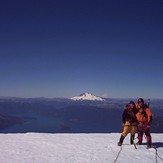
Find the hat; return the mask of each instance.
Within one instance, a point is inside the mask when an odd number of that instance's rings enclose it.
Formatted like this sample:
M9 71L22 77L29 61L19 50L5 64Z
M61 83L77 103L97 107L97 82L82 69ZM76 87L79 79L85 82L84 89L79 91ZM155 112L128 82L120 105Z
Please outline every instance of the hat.
M131 104L135 105L134 101L130 101L129 104Z
M141 98L139 98L138 101L138 103L144 103L144 100Z

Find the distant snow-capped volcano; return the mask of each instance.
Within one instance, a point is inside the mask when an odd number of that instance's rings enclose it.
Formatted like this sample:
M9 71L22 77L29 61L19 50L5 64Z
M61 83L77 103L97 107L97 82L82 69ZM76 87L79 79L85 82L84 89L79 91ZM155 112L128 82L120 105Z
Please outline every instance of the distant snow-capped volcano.
M69 99L73 100L77 100L75 101L80 100L82 100L80 101L85 100L98 101L105 101L103 98L99 97L96 96L90 93L86 92L87 93L84 93L78 96L75 96Z

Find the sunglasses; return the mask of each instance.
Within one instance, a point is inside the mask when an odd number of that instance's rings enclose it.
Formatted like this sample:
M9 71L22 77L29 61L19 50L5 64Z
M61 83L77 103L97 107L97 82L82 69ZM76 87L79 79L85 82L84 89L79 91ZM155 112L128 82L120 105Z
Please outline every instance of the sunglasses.
M133 108L134 106L134 104L130 104L130 107Z

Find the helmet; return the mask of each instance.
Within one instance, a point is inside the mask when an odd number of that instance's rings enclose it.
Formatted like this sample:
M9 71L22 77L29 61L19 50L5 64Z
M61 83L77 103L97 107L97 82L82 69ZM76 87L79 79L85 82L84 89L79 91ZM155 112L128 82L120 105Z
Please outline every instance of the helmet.
M138 103L144 103L144 100L141 98L139 98L138 101Z
M131 104L135 105L134 101L130 101L129 104Z

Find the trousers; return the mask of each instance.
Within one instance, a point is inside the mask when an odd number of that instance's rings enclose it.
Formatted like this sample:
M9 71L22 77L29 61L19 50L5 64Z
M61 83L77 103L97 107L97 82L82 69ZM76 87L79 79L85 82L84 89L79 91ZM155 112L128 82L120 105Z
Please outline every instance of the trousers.
M136 133L137 127L136 125L124 125L123 131L122 134L125 138L129 132L130 133L132 134L130 135L134 135Z

